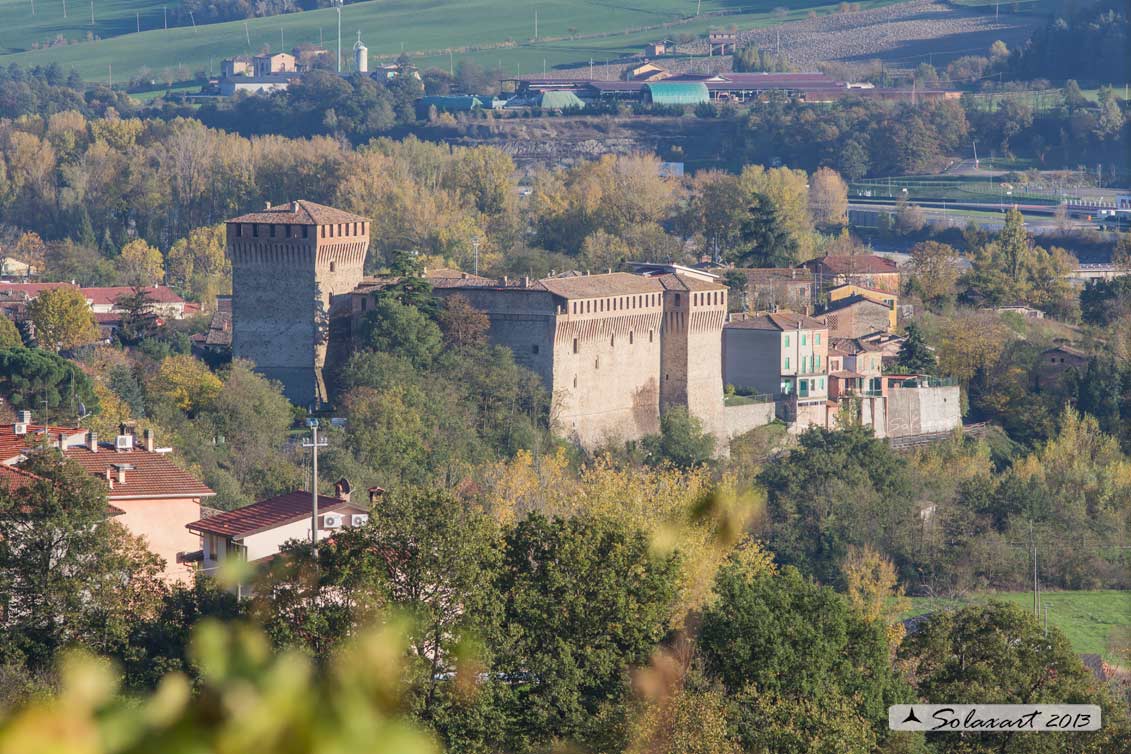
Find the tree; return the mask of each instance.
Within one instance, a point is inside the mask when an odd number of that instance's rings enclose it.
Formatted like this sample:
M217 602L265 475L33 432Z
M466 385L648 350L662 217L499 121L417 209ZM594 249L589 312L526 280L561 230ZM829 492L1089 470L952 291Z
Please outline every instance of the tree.
M140 238L128 243L122 248L117 261L117 265L121 278L128 284L132 286L152 286L162 283L164 276L164 260L160 251L152 247Z
M961 273L959 265L961 259L956 249L946 244L934 241L925 241L915 245L910 251L912 271L910 286L911 290L919 294L927 304L936 307L942 307L953 302L957 293L957 283Z
M887 707L909 697L908 690L891 666L884 627L852 608L843 596L802 576L795 568L786 566L781 572L750 572L734 561L720 569L715 586L717 599L703 614L699 645L708 675L718 679L736 700L735 727L744 750L786 752L832 751L830 738L848 732L869 750L886 736Z
M809 198L815 220L818 225L844 225L847 221L848 199L848 186L837 172L827 167L822 167L816 171L810 179Z
M231 266L225 251L226 242L224 224L193 229L186 238L180 239L173 244L167 256L168 279L171 284L187 292L189 296L199 300L208 308L213 307L216 295L231 293Z
M124 294L117 299L116 306L122 313L121 325L118 330L119 340L126 345L135 345L155 334L157 327L157 318L153 308L155 302L149 291L141 287L134 287L129 294Z
M447 297L441 310L438 315L438 324L448 345L460 349L486 345L490 322L485 312L475 308L466 297L458 294Z
M18 329L13 321L6 316L0 315L0 350L22 347L24 344Z
M162 361L151 389L157 394L171 401L180 409L190 415L206 406L220 394L223 386L221 381L204 363L189 355L174 355L166 358Z
M44 291L28 304L28 314L33 326L36 340L41 347L53 351L71 349L98 339L99 331L93 312L81 292L76 288L65 286Z
M838 583L841 577L840 566L851 546L870 545L893 559L902 570L911 566L912 543L908 535L915 530L919 514L905 466L898 455L884 442L875 438L869 428L854 426L836 432L814 427L801 435L799 447L764 469L758 478L767 489L769 504L769 546L783 562L802 568L828 583Z
M601 728L615 722L601 716L623 701L628 691L625 676L629 669L646 663L657 641L664 635L676 592L677 556L657 557L642 532L627 528L613 518L582 515L567 519L532 514L507 533L503 562L495 585L503 600L503 624L494 641L495 671L501 678L524 679L524 683L510 683L502 694L509 725L505 735L512 747L524 748L561 738L584 740L607 735Z
M0 388L6 401L14 408L38 411L44 407L43 401L47 401L47 410L53 413L56 419L64 417L77 417L79 403L84 404L89 411L97 411L99 403L90 379L76 364L53 353L37 349L19 347L0 351Z
M382 298L377 301L374 309L366 316L362 332L362 342L376 350L404 357L417 368L427 368L443 349L443 337L439 327L416 307L399 303L389 298Z
M899 367L911 373L929 375L934 374L938 366L933 350L928 346L920 328L915 322L907 324L906 333L906 339L900 348L898 359Z
M899 233L905 235L912 235L919 232L926 224L925 214L919 205L908 202L905 196L896 201L896 209L894 221L895 230Z
M735 254L734 259L737 264L748 267L790 267L798 262L798 245L790 235L775 204L767 197L759 195L749 209L748 217L742 226L739 242L741 245Z
M978 754L1005 751L1051 753L1069 748L1083 752L1124 751L1129 731L1126 712L1098 687L1060 629L1050 625L1047 633L1038 620L1018 606L997 602L984 606L967 607L956 612L934 612L918 631L905 639L900 649L899 658L908 665L919 698L929 703L944 703L958 698L968 703L1021 704L1099 704L1102 708L1103 730L1083 738L1071 733L1048 733L1033 737L1005 739L1000 734L938 733L931 741L933 751Z
M106 654L120 649L134 624L152 614L163 591L159 576L163 563L146 549L144 543L110 518L104 485L80 467L49 450L28 461L22 469L30 475L25 486L0 490L0 592L5 596L0 653L6 663L19 663L36 673L50 668L58 652L72 643Z
M657 465L667 462L681 468L688 468L705 464L711 460L715 449L715 437L703 431L701 422L695 417L691 416L685 406L675 406L666 410L661 417L661 430L659 435L645 438L644 445L647 451L649 463Z
M893 562L871 547L867 546L850 548L847 556L842 564L842 571L846 589L845 594L852 606L869 621L876 622L884 626L889 643L896 646L902 638L904 633L901 615L911 604L900 589L898 577Z

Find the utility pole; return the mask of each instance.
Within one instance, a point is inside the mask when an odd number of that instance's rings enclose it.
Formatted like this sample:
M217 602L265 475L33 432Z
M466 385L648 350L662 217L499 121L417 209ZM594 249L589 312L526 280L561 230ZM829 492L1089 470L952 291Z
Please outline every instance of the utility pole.
M193 27L194 33L196 30L195 18L192 11L189 11L190 19L191 22Z
M341 16L343 0L336 0L334 6L337 13L338 32L337 55L337 73L341 73L342 58L341 45Z
M63 0L62 4L63 8L63 18L66 19L67 15L66 0Z
M163 7L164 28L167 32L168 27L167 20L167 7ZM93 0L92 1L92 8L93 6Z
M318 449L328 445L325 439L319 440L318 433L319 424L317 419L309 419L308 423L312 434L310 441L304 440L301 447L312 449L312 479L311 540L312 546L316 546L317 542L318 491ZM317 550L311 550L316 554Z
M250 46L250 39L248 25L247 21L244 22L245 30L245 37L247 45L250 51L251 44Z
M536 7L534 10L534 40L536 41L538 38L538 11Z
M135 12L136 30L139 34L140 32L140 12Z

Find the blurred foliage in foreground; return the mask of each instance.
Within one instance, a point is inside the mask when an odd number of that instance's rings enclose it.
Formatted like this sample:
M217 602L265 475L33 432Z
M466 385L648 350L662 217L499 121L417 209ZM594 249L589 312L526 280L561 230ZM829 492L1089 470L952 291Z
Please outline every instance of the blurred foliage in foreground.
M0 754L182 754L211 752L217 754L365 754L369 753L428 754L438 751L434 739L397 715L404 649L403 626L393 624L360 636L333 660L325 672L318 672L310 659L296 652L275 653L261 631L241 624L228 626L209 620L196 628L191 655L201 674L195 689L184 674L169 673L150 696L139 698L120 695L113 665L83 652L72 653L62 661L58 694L35 702L0 724Z

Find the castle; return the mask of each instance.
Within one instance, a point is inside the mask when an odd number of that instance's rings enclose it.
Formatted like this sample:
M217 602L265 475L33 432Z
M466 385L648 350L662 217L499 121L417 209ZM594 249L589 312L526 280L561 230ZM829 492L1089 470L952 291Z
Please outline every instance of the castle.
M490 318L489 340L512 349L517 362L539 374L552 396L551 421L558 432L589 448L658 433L662 412L681 405L725 442L721 348L728 290L707 273L672 265L646 266L636 274L571 275L522 282L465 276L434 280L437 296L462 295ZM302 406L327 400L326 375L328 348L333 362L337 340L348 339L351 321L363 316L376 284L360 285L369 235L368 219L305 201L296 201L232 219L227 224L228 251L233 264L232 354L255 362L260 373L282 382L287 398Z

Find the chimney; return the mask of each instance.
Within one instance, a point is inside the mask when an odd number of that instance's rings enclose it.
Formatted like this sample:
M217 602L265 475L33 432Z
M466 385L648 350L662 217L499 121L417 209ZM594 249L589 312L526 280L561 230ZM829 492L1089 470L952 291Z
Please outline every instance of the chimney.
M299 208L298 202L296 201L291 201L290 206L291 212L297 212Z
M154 432L152 429L148 428L143 431L144 445L146 452L154 452L155 441Z
M93 431L89 431L87 434L87 443L89 448L91 452L98 452L98 443L97 434Z
M530 286L530 280L529 276L524 276L523 279L523 287L525 288L529 288Z
M270 201L265 201L265 208L266 210L270 210L272 205L271 205Z
M67 437L65 433L61 432L57 436L58 447L61 451L66 449L66 443Z
M114 483L113 470L113 466L107 466L105 472L105 477L111 490L113 489Z
M502 279L503 285L503 287L505 287L509 284L509 280L508 276L504 275Z
M348 480L343 477L334 484L335 496L340 500L347 503L350 502L352 487Z
M385 491L383 487L376 486L368 488L369 503L371 507L377 504Z
M117 470L117 482L120 484L126 484L126 467L123 463L116 466Z

